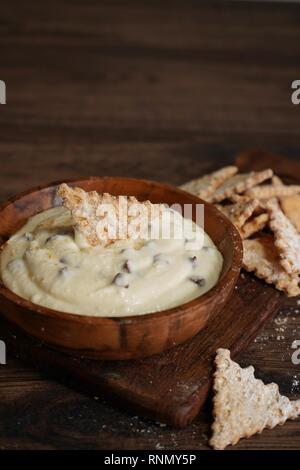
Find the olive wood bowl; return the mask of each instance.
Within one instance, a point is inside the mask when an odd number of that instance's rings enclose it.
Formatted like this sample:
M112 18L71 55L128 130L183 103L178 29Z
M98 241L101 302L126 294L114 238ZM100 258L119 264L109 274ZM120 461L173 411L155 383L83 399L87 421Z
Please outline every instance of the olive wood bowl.
M0 278L0 311L7 319L20 327L28 333L45 343L73 355L110 360L121 360L139 358L159 353L191 338L204 328L210 318L223 308L233 290L238 278L242 262L242 243L238 232L228 219L213 206L186 192L170 185L150 181L118 177L89 177L89 178L67 181L72 186L78 186L87 191L109 192L114 195L122 194L135 196L141 201L148 199L154 203L181 204L179 205L204 203L205 230L212 239L224 257L223 269L219 281L212 289L202 296L177 307L159 312L136 316L116 317L94 317L87 314L79 315L57 311L37 305L18 296L4 286ZM50 184L32 189L10 199L0 207L0 239L3 243L13 234L24 225L28 218L44 210L61 204L61 200L56 195L56 190L60 182Z

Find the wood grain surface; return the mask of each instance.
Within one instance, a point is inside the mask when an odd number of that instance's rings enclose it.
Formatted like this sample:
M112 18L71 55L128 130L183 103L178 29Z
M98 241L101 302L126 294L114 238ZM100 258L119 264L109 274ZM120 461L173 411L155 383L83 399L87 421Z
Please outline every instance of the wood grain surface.
M289 4L226 3L172 2L109 1L21 2L12 0L1 5L0 32L0 79L5 80L7 88L7 105L0 105L0 196L1 200L28 188L51 180L88 175L120 175L147 178L177 184L232 161L236 153L253 146L299 160L299 139L300 107L291 104L291 82L299 78L300 44L300 6ZM8 357L8 364L0 367L0 449L36 448L177 449L206 449L211 416L208 404L189 427L183 430L158 425L111 406L101 399L93 400L49 379L14 359ZM278 381L282 392L294 398L300 397L300 367L291 363L292 342L300 337L299 305L288 299L275 318L238 359L243 365L254 364L259 378ZM299 420L239 443L236 449L300 449Z

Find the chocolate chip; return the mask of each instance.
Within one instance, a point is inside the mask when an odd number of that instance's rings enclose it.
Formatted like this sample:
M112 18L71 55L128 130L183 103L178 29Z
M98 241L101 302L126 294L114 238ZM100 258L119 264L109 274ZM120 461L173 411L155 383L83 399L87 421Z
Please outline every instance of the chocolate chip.
M25 232L23 236L26 241L32 241L33 239L33 235L29 232Z
M65 277L69 274L69 270L68 267L64 266L66 267L64 267L60 269L59 268L58 275L61 276Z
M68 260L64 257L61 257L59 260L60 263L64 264L68 264L67 261Z
M191 263L193 268L195 268L197 265L197 256L192 256L194 257L190 257L189 260Z
M128 276L127 277L126 273L117 273L115 277L113 279L112 283L118 286L118 287L122 287L127 288L129 287Z
M199 287L203 287L205 284L205 279L200 277L201 276L193 276L189 278L189 280L195 283Z
M123 268L122 268L124 272L130 273L131 271L130 267L130 263L127 259L123 265Z

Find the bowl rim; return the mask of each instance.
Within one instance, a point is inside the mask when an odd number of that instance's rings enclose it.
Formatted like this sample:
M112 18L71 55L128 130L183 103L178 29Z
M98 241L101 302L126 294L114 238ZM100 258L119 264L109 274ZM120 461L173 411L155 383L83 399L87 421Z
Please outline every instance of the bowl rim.
M160 311L135 315L123 316L97 316L82 314L78 314L60 311L36 304L16 294L4 285L0 278L0 295L4 296L7 300L16 304L42 317L50 317L53 319L88 324L96 323L97 325L115 322L120 323L120 325L131 324L156 320L166 316L174 318L182 314L183 310L193 309L200 303L204 304L209 302L215 295L219 295L228 285L228 278L235 272L235 283L239 275L242 266L243 252L243 246L241 237L237 229L227 217L220 211L216 207L193 194L171 184L145 179L116 176L88 176L84 177L67 178L62 180L58 180L33 187L9 198L0 205L0 215L10 205L28 195L50 188L57 186L63 183L75 183L80 185L80 182L91 180L117 180L129 183L131 182L149 184L162 187L167 191L177 192L189 197L192 203L201 203L208 207L217 217L222 219L223 222L228 228L227 232L232 240L233 250L233 255L231 264L227 272L217 284L204 294L180 305ZM0 248L0 253L6 242L6 240Z

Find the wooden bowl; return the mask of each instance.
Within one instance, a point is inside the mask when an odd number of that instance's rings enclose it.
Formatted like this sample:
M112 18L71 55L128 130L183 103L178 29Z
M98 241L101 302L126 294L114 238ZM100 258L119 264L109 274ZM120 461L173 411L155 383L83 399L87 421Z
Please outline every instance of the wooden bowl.
M88 191L108 192L115 195L123 194L136 196L140 201L148 199L154 203L163 202L169 204L194 204L204 203L205 229L223 255L224 261L222 273L217 285L204 295L183 305L160 312L138 316L129 316L121 318L97 317L64 313L37 305L16 295L0 283L0 310L7 319L16 324L28 333L46 343L71 354L100 359L119 360L138 358L161 352L194 336L205 326L210 317L220 311L231 294L238 278L242 262L242 245L240 237L234 226L213 206L186 192L169 185L149 181L117 177L91 177L86 179L68 181L71 186L78 186ZM0 235L2 243L23 226L27 219L39 212L60 204L56 194L57 186L61 183L57 182L33 189L12 198L0 207Z

